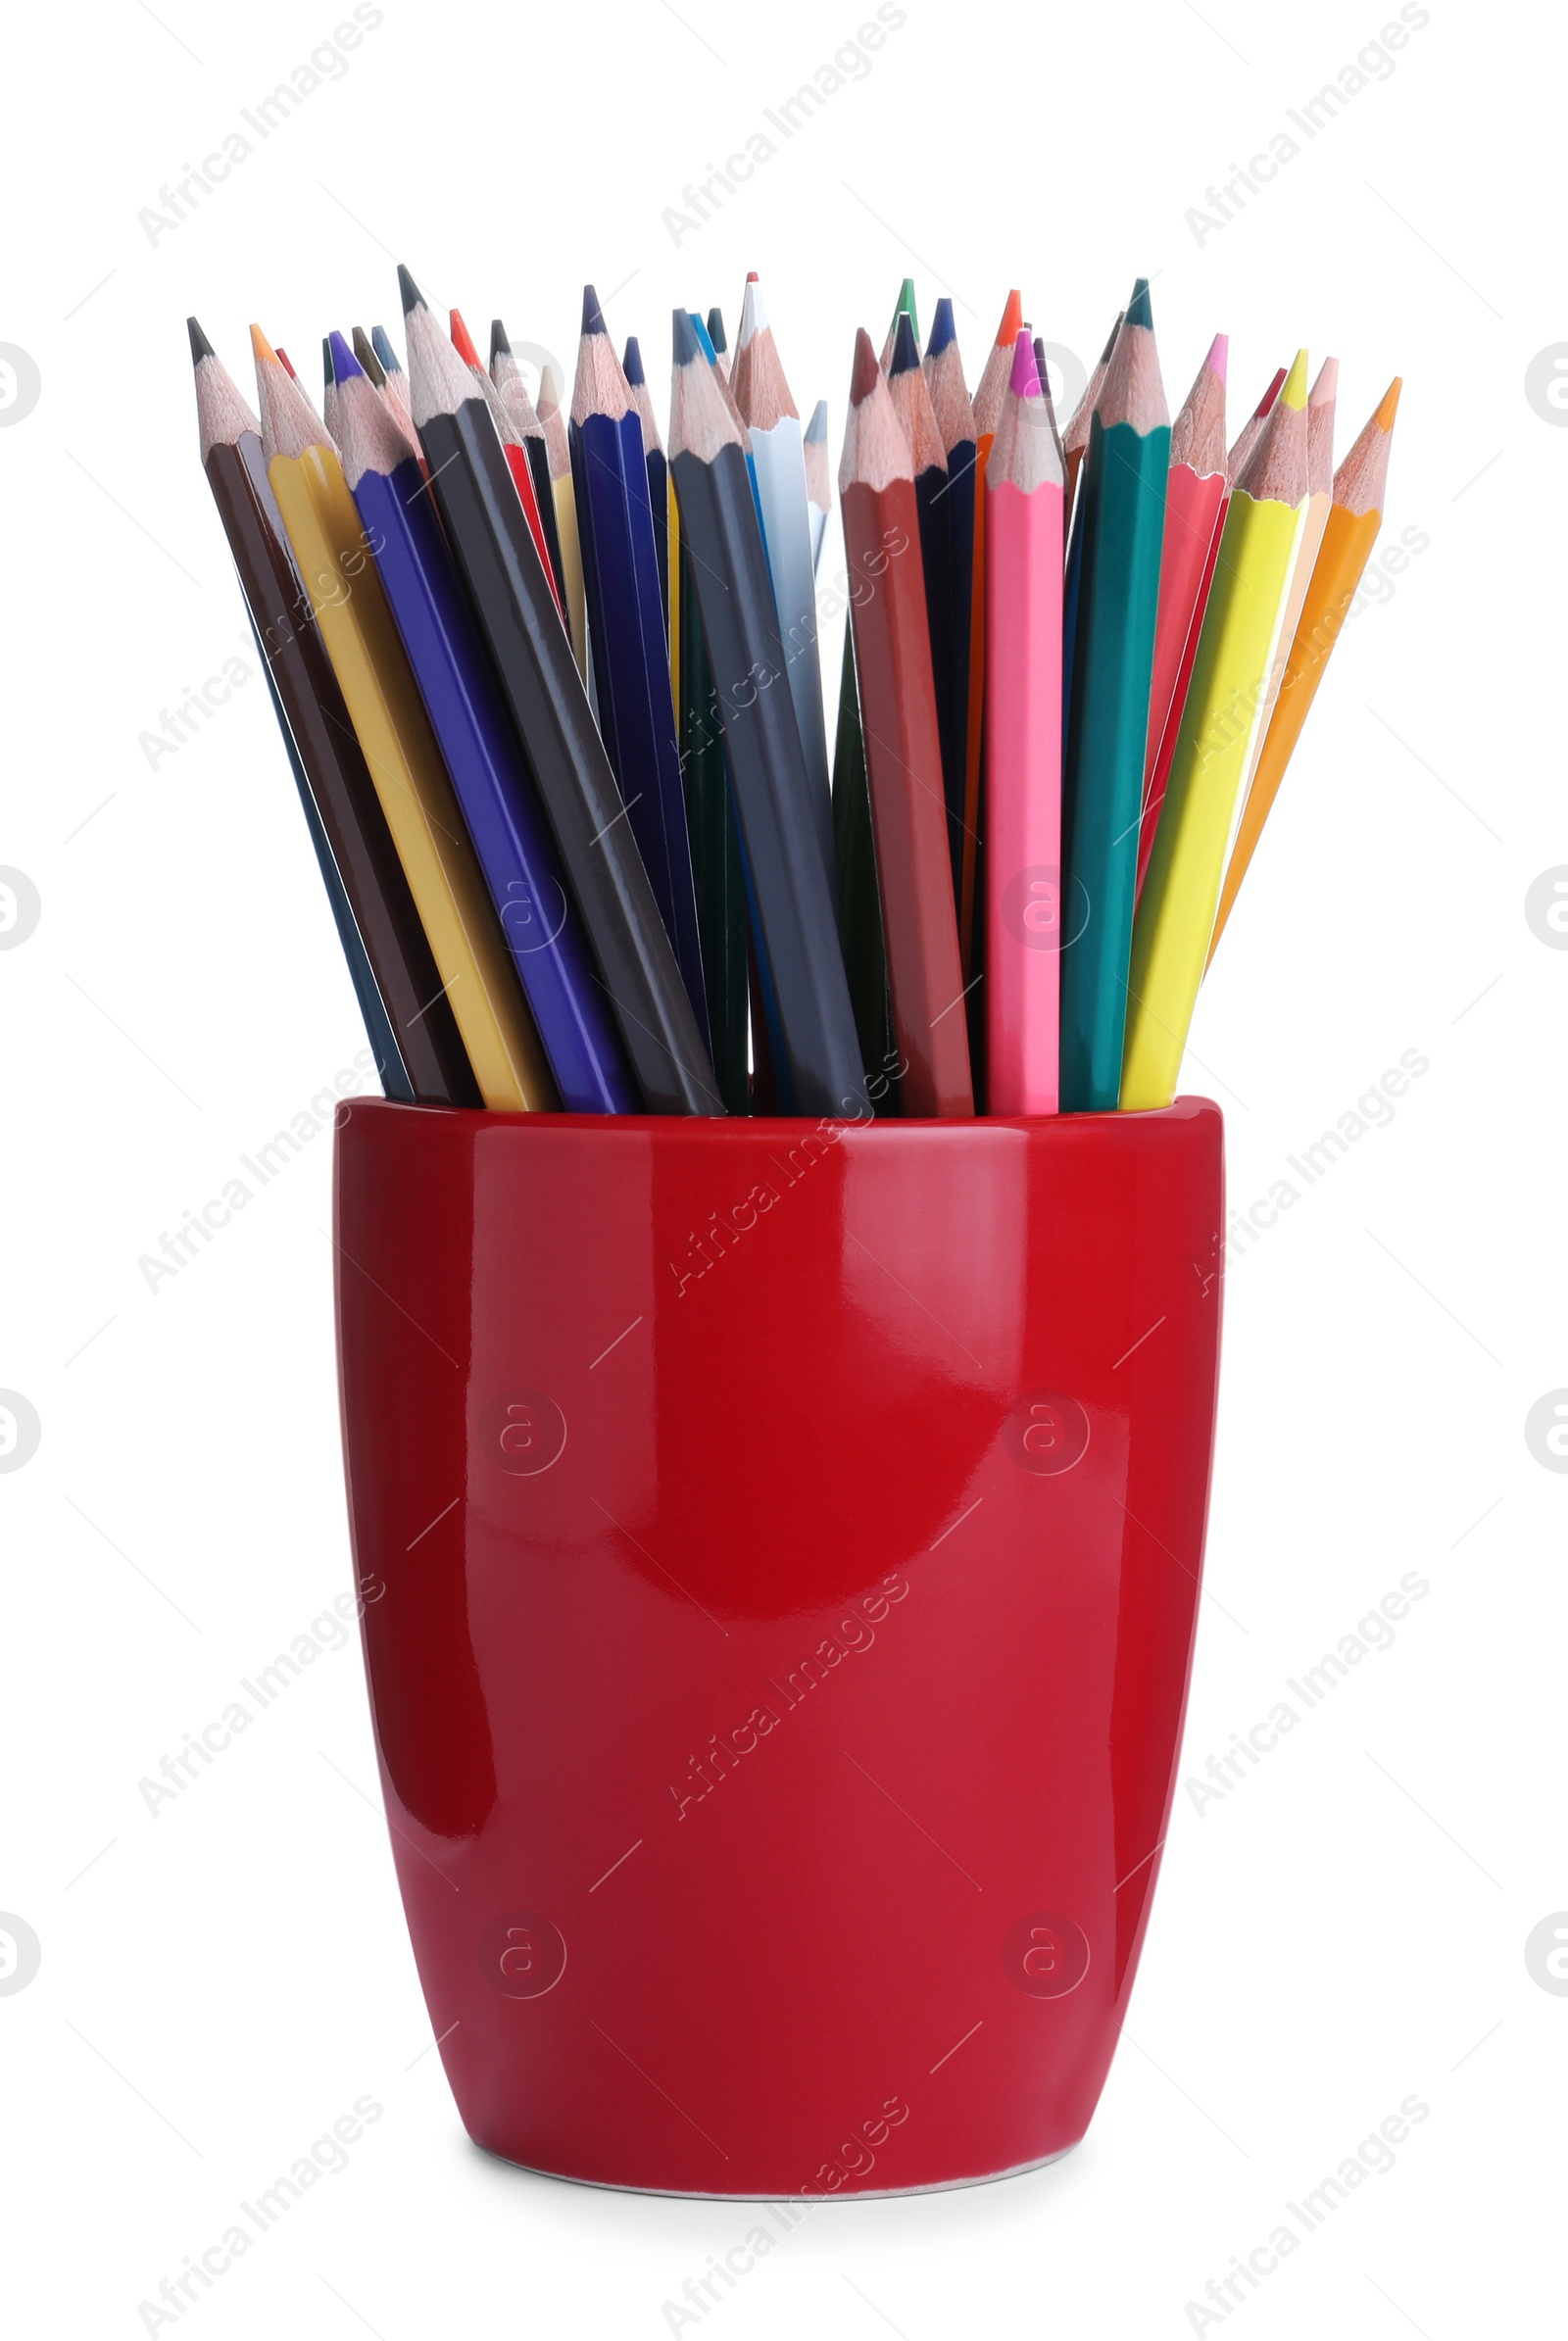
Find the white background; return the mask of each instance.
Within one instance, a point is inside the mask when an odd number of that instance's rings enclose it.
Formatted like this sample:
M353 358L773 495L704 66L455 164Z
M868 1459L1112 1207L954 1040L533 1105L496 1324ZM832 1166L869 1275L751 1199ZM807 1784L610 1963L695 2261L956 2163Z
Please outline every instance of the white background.
M350 1584L333 1365L324 1136L156 1294L136 1265L364 1044L197 452L183 317L194 310L243 384L252 317L311 373L324 328L395 317L395 257L469 318L572 355L585 275L662 379L671 304L737 310L746 268L760 268L798 403L830 398L835 461L856 323L882 333L902 274L954 297L971 381L1013 281L1038 331L1091 357L1137 271L1148 271L1173 409L1217 326L1231 332L1232 426L1298 342L1342 356L1341 452L1396 370L1405 375L1383 544L1413 528L1430 544L1347 632L1199 1013L1185 1082L1226 1105L1233 1201L1250 1203L1406 1049L1431 1058L1409 1095L1232 1268L1209 1572L1182 1778L1250 1728L1409 1570L1431 1586L1400 1627L1221 1800L1178 1799L1129 2032L1087 2142L1060 2166L997 2187L822 2212L725 2297L707 2333L1185 2335L1195 2301L1412 2092L1430 2118L1225 2320L1255 2336L1526 2333L1561 2315L1546 2235L1560 2213L1563 2000L1526 1972L1525 1937L1568 1899L1560 1811L1563 1479L1526 1449L1526 1411L1568 1379L1560 1228L1565 955L1526 923L1526 889L1568 856L1557 686L1567 436L1526 401L1529 361L1568 333L1557 219L1563 38L1554 21L1432 1L1429 24L1310 142L1288 120L1395 15L1372 0L1311 9L1137 0L1118 16L906 4L907 23L712 221L675 243L660 215L856 31L854 0L756 13L715 0L542 12L396 0L336 78L155 245L136 216L331 31L332 6L99 5L9 28L11 246L0 336L36 361L43 396L0 436L7 745L0 856L40 890L38 930L0 959L8 1115L0 1380L38 1409L39 1451L1 1482L5 1823L0 1897L42 1940L37 1978L0 2002L7 2288L18 2332L132 2336L156 2288L367 2091L385 2111L353 2153L179 2320L197 2334L661 2336L662 2303L752 2223L741 2208L616 2196L516 2174L466 2144L431 2047L384 1840L358 1653L328 1652L182 1795L150 1816L136 1785ZM253 672L201 737L150 768L138 736L237 651ZM1280 129L1302 148L1237 219L1198 240L1186 212Z

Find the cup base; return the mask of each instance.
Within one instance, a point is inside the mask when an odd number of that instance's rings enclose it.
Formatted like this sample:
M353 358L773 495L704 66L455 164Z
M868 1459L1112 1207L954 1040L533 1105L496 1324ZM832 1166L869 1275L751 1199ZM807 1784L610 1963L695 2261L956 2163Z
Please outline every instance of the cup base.
M1080 2138L1051 2154L1002 2170L904 2186L816 2194L786 2198L777 2193L652 2187L588 2177L521 2163L472 2139L475 2150L511 2169L562 2182L607 2191L682 2200L703 2200L723 2203L771 2203L786 2199L819 2202L858 2202L915 2196L971 2188L999 2182L1039 2170L1066 2158L1082 2142Z

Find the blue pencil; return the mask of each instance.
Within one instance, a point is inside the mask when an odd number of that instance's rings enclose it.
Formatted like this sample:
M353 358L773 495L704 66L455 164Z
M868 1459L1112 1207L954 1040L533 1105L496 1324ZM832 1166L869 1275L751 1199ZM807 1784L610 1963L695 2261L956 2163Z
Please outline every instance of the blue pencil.
M589 1113L636 1112L640 1103L593 961L512 728L471 625L420 467L344 338L331 336L345 473L382 582L566 1111Z
M586 287L569 437L600 729L690 1000L705 1037L709 1030L697 908L641 417L608 335L596 294Z

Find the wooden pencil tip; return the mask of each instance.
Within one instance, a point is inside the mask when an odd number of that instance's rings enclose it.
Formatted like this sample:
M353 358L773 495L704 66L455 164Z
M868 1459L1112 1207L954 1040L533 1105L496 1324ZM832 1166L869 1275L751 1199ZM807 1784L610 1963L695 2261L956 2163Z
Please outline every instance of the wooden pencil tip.
M920 367L920 356L912 321L907 312L901 309L896 318L894 349L889 368L890 378Z
M402 366L384 327L378 324L371 327L370 337L374 353L388 375L403 371Z
M335 331L328 337L325 347L331 379L338 383L357 376L365 376L367 371L341 334Z
M1021 327L1015 343L1008 388L1014 395L1025 398L1038 398L1041 394L1041 380L1035 349L1027 328Z
M858 329L850 394L852 406L859 406L874 388L880 377L880 366L875 349L866 330L862 327Z
M293 363L287 352L279 345L275 353L277 362L290 379L297 382L298 378L297 372Z
M498 357L511 356L511 345L502 320L498 317L492 320L490 335L490 364L493 368Z
M1336 403L1340 363L1336 357L1329 357L1324 362L1310 392L1308 403L1309 407L1321 407Z
M1268 387L1254 412L1254 418L1259 419L1265 417L1271 410L1286 379L1286 368L1280 367L1276 371Z
M212 358L216 355L210 342L195 317L187 317L187 328L193 365L199 365L203 359Z
M1395 377L1373 416L1373 420L1380 429L1387 432L1392 430L1396 418L1402 387L1402 377Z
M376 388L384 388L386 376L371 341L363 326L356 325L353 329L353 349L362 370Z
M1136 280L1125 316L1126 323L1152 330L1152 322L1149 280L1141 276Z
M709 337L716 354L727 350L727 341L721 310L716 306L712 306L708 314L707 326Z
M826 400L818 400L804 435L804 444L825 444L827 439L828 415Z
M605 333L607 329L597 294L591 283L584 286L580 331L584 337Z
M1009 292L1001 322L996 337L996 346L1010 349L1015 345L1016 337L1023 323L1021 292L1015 288Z
M478 368L480 364L470 335L460 311L455 308L450 311L449 320L451 339L464 363L474 368Z
M1308 353L1303 347L1298 351L1280 393L1281 404L1298 411L1304 409L1307 396Z
M1205 362L1207 369L1222 383L1226 382L1228 367L1228 335L1218 332L1214 337Z
M672 314L672 356L674 366L678 367L688 364L703 353L695 321L691 314L677 307Z
M424 298L408 268L399 263L397 272L403 311L406 317L417 307L426 306Z
M768 318L758 273L754 271L748 275L744 296L738 337L738 349L744 353L758 334L768 327Z
M622 369L629 387L636 388L644 386L646 378L640 352L640 343L635 335L626 340L622 363Z
M717 366L716 351L705 321L698 313L691 312L688 317L699 347L710 366Z
M931 359L940 356L956 338L952 297L944 296L937 301L925 355Z
M277 353L268 341L259 325L253 323L250 328L251 342L254 357L258 365L278 365L280 361Z

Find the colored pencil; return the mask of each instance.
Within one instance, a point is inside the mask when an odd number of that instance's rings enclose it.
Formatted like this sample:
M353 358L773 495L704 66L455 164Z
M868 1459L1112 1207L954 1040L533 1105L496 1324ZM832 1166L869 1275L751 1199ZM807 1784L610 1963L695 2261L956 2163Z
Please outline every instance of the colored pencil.
M367 376L381 394L386 405L404 438L407 451L419 458L418 442L413 428L405 400L391 391L387 372L375 351L371 338L361 325L353 328L352 342L355 355Z
M533 471L523 435L486 370L460 312L455 308L450 311L450 336L461 360L468 368L491 415L523 512L553 594L557 593L555 573L535 491Z
M1064 471L1044 405L1037 361L1027 332L1020 329L1009 389L987 464L987 1102L992 1114L1049 1114L1057 1111L1061 874L1061 611L1063 585Z
M873 346L863 328L858 338L839 485L850 572L871 589L852 600L852 618L895 1026L903 1064L902 1093L906 1112L921 1116L973 1114L973 1092L945 815L941 747L921 562L913 461Z
M260 424L193 317L188 321L203 464L235 566L360 1004L386 1093L410 1102L478 1104L479 1094L373 784L318 633L310 615L264 463Z
M700 944L642 422L605 326L596 292L586 287L569 434L601 732L633 832L701 1029L709 1029Z
M252 327L268 473L309 599L374 785L485 1105L495 1109L542 1109L556 1104L554 1086L436 744L378 581L336 450L324 445L321 426L261 334Z
M559 606L564 613L567 607L567 590L546 435L501 319L494 318L491 326L490 376L522 442L532 477L535 503L542 526Z
M638 341L635 336L627 338L621 368L638 413L658 565L661 607L665 628L667 652L670 621L669 574L669 499L667 467L651 392L647 382Z
M319 413L329 437L335 442L337 438L336 385L332 375L332 356L329 337L322 338L323 388Z
M417 459L408 454L393 422L346 343L333 337L344 469L383 588L445 762L565 1110L587 1113L633 1111L639 1100L505 707L471 625Z
M1232 493L1194 671L1133 940L1122 1105L1128 1111L1164 1105L1174 1097L1189 1026L1212 936L1236 797L1243 781L1277 642L1307 506L1306 352L1300 351Z
M1065 477L1064 452L1050 385L1049 363L1044 339L1036 334L1033 338L1033 347L1045 414Z
M956 905L961 906L971 636L973 612L975 508L978 427L965 382L951 298L943 297L937 303L923 364L925 384L947 469L941 515L947 532L948 595L945 658L949 675L944 734L944 780Z
M1248 463L1287 377L1287 369L1283 366L1277 369L1268 387L1254 410L1250 415L1227 457L1227 472L1229 484L1233 487Z
M1009 380L1013 350L1022 321L1021 294L1014 288L1008 295L995 342L989 352L973 400L977 437L974 475L974 561L971 584L971 618L963 821L964 835L959 918L961 963L965 984L970 983L983 956L983 916L976 919L980 837L985 654L985 467Z
M547 363L542 369L536 413L545 435L564 587L564 605L574 656L580 676L586 681L588 666L586 601L566 420L561 407L561 389L552 366Z
M707 332L713 351L713 361L725 382L730 383L732 369L722 313L716 305L709 310L706 324Z
M678 648L681 765L714 1068L721 1097L731 1114L745 1114L749 1108L749 1026L748 911L739 839L727 768L723 727L685 548L677 547L675 605L681 637Z
M896 350L900 319L906 319L914 339L918 357L919 335L915 288L912 277L906 276L903 281L879 362L884 375L888 372Z
M1116 339L1094 413L1081 476L1079 575L1063 775L1063 962L1061 974L1060 1099L1063 1111L1113 1110L1120 1091L1141 810L1171 431L1156 354L1147 280L1138 280Z
M894 407L911 455L943 772L943 783L956 915L961 887L964 764L967 731L967 692L961 712L956 705L953 549L950 530L951 487L945 448L909 317L902 313L897 323L893 356L885 371ZM971 563L970 591L972 595L972 526L966 550Z
M825 541L831 503L830 466L828 452L828 414L825 400L818 400L802 440L811 540L812 576L819 570L822 549Z
M807 765L809 792L830 888L834 881L831 791L819 658L815 589L803 439L799 417L769 323L759 281L754 275L747 283L731 385L752 455L780 637L788 662L787 679Z
M1285 673L1225 875L1208 955L1211 959L1251 860L1331 656L1341 634L1381 527L1393 431L1402 383L1396 378L1335 475L1331 509L1295 631ZM1312 415L1308 412L1309 460Z
M1190 674L1189 645L1194 652L1229 492L1225 457L1225 382L1228 337L1217 334L1173 426L1154 652L1152 675L1138 876L1141 889L1157 826L1168 757L1160 767L1168 732L1172 754L1186 676Z
M777 1009L781 1049L796 1111L820 1115L852 1112L865 1101L865 1083L799 731L788 695L776 688L785 666L761 533L742 437L686 312L674 312L669 454L690 575L724 720L725 743L749 882L754 892L758 930Z
M405 268L400 272L408 336L414 419L431 475L431 490L473 617L491 658L648 1110L711 1114L722 1110L703 1034L683 983L558 612L481 392L439 327Z
M412 413L407 375L384 327L378 324L370 328L373 350L381 365L386 377L387 388L402 406L406 414Z
M1250 756L1236 808L1231 846L1234 850L1235 830L1244 814L1277 701L1332 507L1335 475L1333 444L1339 364L1332 356L1324 362L1307 399L1307 451L1308 504L1267 688L1254 733Z

